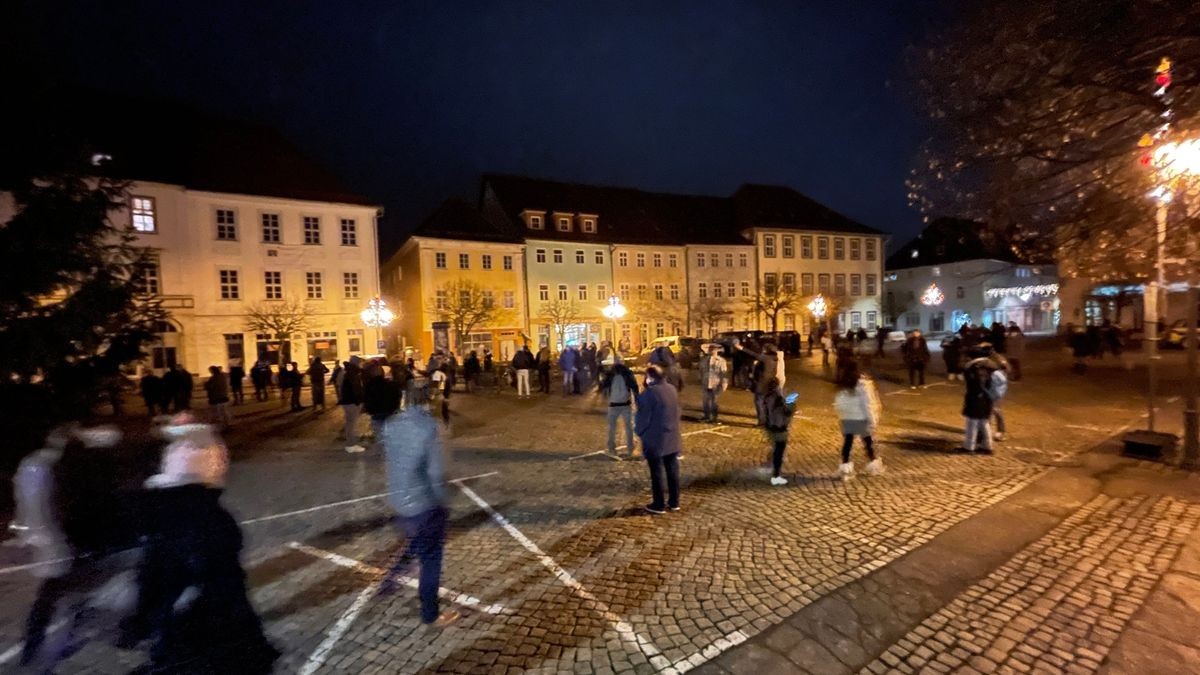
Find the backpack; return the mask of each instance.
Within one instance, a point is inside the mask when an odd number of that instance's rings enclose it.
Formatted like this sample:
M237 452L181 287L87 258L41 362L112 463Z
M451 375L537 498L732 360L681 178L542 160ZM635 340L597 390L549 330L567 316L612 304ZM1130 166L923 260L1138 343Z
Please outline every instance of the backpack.
M1008 380L1003 370L994 370L990 376L991 382L991 387L987 390L988 394L993 401L1000 401L1006 394L1008 386Z

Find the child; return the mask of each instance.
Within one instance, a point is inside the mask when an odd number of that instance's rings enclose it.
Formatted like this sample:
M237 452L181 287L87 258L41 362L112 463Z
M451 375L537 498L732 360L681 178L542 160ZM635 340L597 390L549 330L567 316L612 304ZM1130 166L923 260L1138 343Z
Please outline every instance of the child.
M763 407L766 413L766 430L773 444L771 484L775 486L786 485L788 481L781 476L781 469L788 438L788 428L795 411L794 398L790 401L785 398L780 389L780 381L772 376L767 382L763 402Z
M873 445L873 432L879 418L881 408L875 385L870 378L861 376L856 363L851 362L843 370L837 383L838 389L834 399L834 406L840 420L843 439L841 462L838 473L845 480L852 480L854 473L854 466L850 459L850 453L855 435L862 437L869 460L866 469L867 475L880 475L883 471L882 461L876 457Z
M984 454L992 454L992 433L990 422L994 409L992 372L996 370L994 362L982 357L986 354L978 353L974 359L968 363L965 369L966 388L962 412L966 420L963 450L974 453L977 447Z

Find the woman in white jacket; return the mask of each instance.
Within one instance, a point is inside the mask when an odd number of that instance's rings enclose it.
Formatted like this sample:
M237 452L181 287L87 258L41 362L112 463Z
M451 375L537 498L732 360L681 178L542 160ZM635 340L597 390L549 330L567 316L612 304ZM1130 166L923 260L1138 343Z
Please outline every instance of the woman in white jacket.
M883 465L881 459L877 458L873 444L873 433L880 415L881 405L874 382L868 377L861 376L857 364L852 362L843 370L842 375L837 383L838 389L834 399L834 407L840 420L843 437L841 463L838 473L845 480L853 479L854 466L850 459L850 453L855 435L862 437L869 459L866 469L867 475L877 475L883 472Z

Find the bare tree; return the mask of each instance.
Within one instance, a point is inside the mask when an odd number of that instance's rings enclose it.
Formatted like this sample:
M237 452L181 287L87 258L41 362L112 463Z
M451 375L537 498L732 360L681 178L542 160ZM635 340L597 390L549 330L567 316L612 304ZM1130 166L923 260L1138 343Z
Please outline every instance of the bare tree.
M566 326L578 322L581 317L581 309L575 300L561 300L557 299L542 303L539 312L539 317L552 325L557 336L561 339L565 332Z
M702 332L707 332L703 337L714 337L717 332L721 321L733 316L734 312L726 305L707 298L698 300L691 308L691 314L702 327Z
M776 286L760 288L756 295L744 301L748 309L756 314L765 315L770 324L772 333L778 330L778 321L781 314L800 306L801 296L792 288L776 285Z
M686 318L682 310L686 307L678 301L669 300L665 296L660 298L652 295L657 291L646 289L639 289L637 297L628 303L629 313L625 320L649 323L661 322L669 326L682 324Z
M245 318L245 324L248 331L269 334L281 344L277 354L277 365L282 369L284 354L284 347L286 343L290 355L291 340L294 334L305 331L309 326L313 311L310 305L298 299L292 298L286 300L257 303L248 308Z
M496 324L508 318L510 312L496 305L493 294L480 284L470 280L459 279L444 283L436 289L437 296L429 302L432 313L438 316L439 320L449 322L455 333L456 339L456 350L460 352L464 340L476 327Z

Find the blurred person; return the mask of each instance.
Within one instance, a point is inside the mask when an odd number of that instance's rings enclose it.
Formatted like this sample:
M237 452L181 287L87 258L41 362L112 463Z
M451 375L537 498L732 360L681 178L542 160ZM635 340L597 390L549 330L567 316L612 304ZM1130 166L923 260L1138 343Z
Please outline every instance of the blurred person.
M304 374L299 370L298 363L293 361L289 364L290 394L290 409L293 411L299 411L304 409L301 399L301 393Z
M951 333L944 338L941 342L942 357L946 368L947 376L947 380L962 380L962 374L961 338L958 335Z
M910 389L915 389L919 386L925 387L925 371L930 358L930 352L926 340L919 329L912 331L902 348L905 363L908 369Z
M575 377L579 362L579 351L572 345L567 345L559 356L558 363L562 377L562 396L568 396L575 392Z
M885 358L886 356L885 348L887 337L887 331L880 327L876 329L875 342L876 340L876 348L874 356L880 358Z
M862 438L869 460L865 470L869 476L883 473L882 459L877 458L873 442L873 435L879 420L881 407L879 396L873 381L860 373L856 365L852 365L844 371L836 383L837 389L834 399L834 408L839 419L843 441L841 452L841 462L838 473L845 481L854 477L854 465L850 458L853 441L856 436Z
M244 390L243 386L246 375L245 370L240 359L234 359L231 363L229 367L228 375L230 387L231 398L233 405L240 405L244 403Z
M550 394L550 374L552 363L552 354L548 345L543 344L539 350L536 359L536 365L539 383L539 393Z
M678 511L680 507L679 469L678 458L682 450L682 438L680 432L681 411L676 390L665 378L656 366L649 366L645 375L645 389L637 397L636 432L641 440L642 452L648 464L651 482L652 502L645 507L650 514L660 515L668 510ZM663 482L665 478L667 493L664 501Z
M728 385L728 365L720 353L720 347L714 344L710 344L706 353L700 361L699 373L701 385L704 392L702 409L703 413L702 421L713 423L718 423L719 409L719 398Z
M269 396L268 390L270 378L270 370L264 361L260 360L251 368L250 375L251 381L255 391L255 400L260 402L268 400Z
M323 363L319 356L312 356L307 373L309 377L311 389L311 396L313 408L323 411L326 409L326 375L329 371L328 367Z
M992 372L996 369L993 362L987 358L985 353L977 348L971 353L972 359L966 364L964 375L966 384L962 414L965 420L964 442L963 449L968 452L975 452L977 448L985 454L992 454L992 431L990 423L994 407L992 395Z
M344 449L348 453L360 453L366 450L359 442L358 420L364 401L364 386L362 378L360 365L361 361L358 356L351 356L341 376L341 382L338 388L339 396L339 404L342 409L344 418L344 425L342 437L346 444Z
M363 410L369 417L372 441L377 444L381 442L383 427L386 421L399 410L401 396L399 387L395 380L385 377L382 365L375 360L369 362L364 370L364 403Z
M232 419L228 409L229 397L229 383L228 378L218 365L209 366L210 376L204 385L209 406L211 419L214 424L220 424L224 427L230 427Z
M519 398L528 398L530 395L530 373L537 365L535 360L529 349L528 345L524 345L512 358L511 365L515 372L516 378L517 394Z
M625 366L619 354L611 353L604 363L606 368L601 380L601 391L608 403L607 418L607 448L610 455L622 457L617 451L616 437L618 423L623 422L625 429L625 439L626 451L623 458L633 458L635 444L632 411L632 404L639 391L636 379L630 369Z
M781 475L782 464L788 440L789 427L794 415L796 395L794 394L785 397L776 378L772 377L767 379L764 397L764 407L766 411L766 423L765 428L772 445L771 464L772 476L770 481L773 486L787 485L788 480Z
M475 350L470 350L463 364L465 389L467 393L472 393L479 385L479 378L482 371L482 367Z
M763 349L763 353L759 354L739 344L736 349L751 356L754 360L753 369L751 373L751 381L754 391L754 400L758 427L767 425L767 412L765 399L768 383L773 379L777 379L778 365L780 361L778 360L775 346L768 343Z
M145 374L143 375L139 384L139 389L150 418L155 417L163 394L163 386L162 379L155 374L153 370L147 370ZM163 414L167 414L167 409L165 406L160 409Z
M1013 381L1019 381L1022 376L1021 368L1022 362L1025 357L1026 340L1025 335L1018 325L1014 322L1010 322L1008 329L1007 344L1007 358L1009 363L1011 376L1009 379Z

